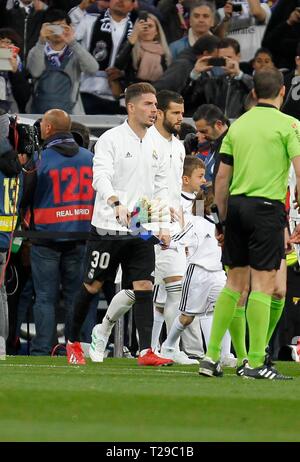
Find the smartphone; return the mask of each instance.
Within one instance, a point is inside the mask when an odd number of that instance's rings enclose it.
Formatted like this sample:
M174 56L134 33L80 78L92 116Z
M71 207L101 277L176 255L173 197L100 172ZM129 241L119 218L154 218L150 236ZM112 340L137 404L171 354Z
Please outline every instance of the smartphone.
M148 17L148 12L144 10L141 10L138 15L138 19L141 20L147 21Z
M226 62L225 58L221 57L213 57L208 59L208 65L210 65L216 67L226 66Z
M242 4L234 4L232 5L233 9L233 12L236 12L241 13L242 11Z
M60 35L63 34L64 30L65 29L61 26L59 25L50 25L47 27L49 31L50 31L54 34L56 35Z
M0 71L11 71L12 69L12 65L10 61L13 55L13 53L12 49L8 48L0 48Z

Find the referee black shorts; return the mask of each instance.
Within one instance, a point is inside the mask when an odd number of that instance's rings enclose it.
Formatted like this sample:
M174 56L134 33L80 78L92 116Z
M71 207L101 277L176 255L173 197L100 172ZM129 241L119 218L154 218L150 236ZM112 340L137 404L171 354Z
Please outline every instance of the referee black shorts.
M114 282L119 265L120 263L122 270L122 289L133 289L132 281L137 281L148 280L154 283L155 255L153 243L146 241L141 238L129 235L125 236L102 236L98 235L92 226L91 236L87 242L85 260L85 273L84 282L90 284L95 280L103 282L109 280Z
M249 197L242 195L230 196L228 202L228 207L223 255L222 260L224 264L230 267L240 267L249 266L257 270L268 270L279 269L284 253L284 229L286 225L286 214L284 204L279 201L256 197Z

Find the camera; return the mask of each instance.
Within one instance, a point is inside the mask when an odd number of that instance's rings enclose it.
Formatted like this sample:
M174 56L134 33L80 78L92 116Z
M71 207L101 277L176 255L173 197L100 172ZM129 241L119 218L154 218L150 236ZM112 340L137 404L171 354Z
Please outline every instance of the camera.
M148 12L145 10L141 10L138 15L138 19L141 20L147 21L148 17Z
M221 57L213 57L208 60L208 65L214 66L215 67L226 66L226 62L225 58Z
M35 152L41 152L41 140L39 122L32 125L17 122L17 117L10 117L9 136L9 140L14 150L21 154L27 154L28 157L32 157Z

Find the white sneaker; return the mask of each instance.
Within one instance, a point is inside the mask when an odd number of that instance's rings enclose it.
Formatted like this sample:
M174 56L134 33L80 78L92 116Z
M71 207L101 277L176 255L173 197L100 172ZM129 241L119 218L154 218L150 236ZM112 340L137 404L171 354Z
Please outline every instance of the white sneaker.
M92 361L98 363L103 362L104 358L104 355L106 347L108 340L109 337L104 336L101 332L100 328L102 324L98 324L93 328L92 333L92 342L89 349L89 355Z
M190 359L186 354L184 351L177 350L174 352L173 359L175 362L175 363L183 365L195 365L195 364L199 366L199 361L198 361L195 359Z
M235 368L237 365L237 360L232 353L231 353L227 355L222 357L220 361L221 366L224 367L230 367Z

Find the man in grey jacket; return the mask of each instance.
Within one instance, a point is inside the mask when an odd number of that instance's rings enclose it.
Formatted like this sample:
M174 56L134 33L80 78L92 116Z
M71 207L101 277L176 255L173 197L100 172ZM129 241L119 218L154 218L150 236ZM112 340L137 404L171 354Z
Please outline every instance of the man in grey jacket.
M48 110L55 108L64 110L69 113L77 114L84 113L79 94L79 87L81 72L92 74L96 73L98 69L98 64L94 57L75 40L75 34L71 26L71 21L68 15L64 12L60 10L49 10L45 14L44 22L41 29L39 41L29 52L27 63L27 69L36 80L34 88L34 92L30 111L33 113L43 113Z

